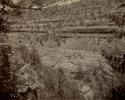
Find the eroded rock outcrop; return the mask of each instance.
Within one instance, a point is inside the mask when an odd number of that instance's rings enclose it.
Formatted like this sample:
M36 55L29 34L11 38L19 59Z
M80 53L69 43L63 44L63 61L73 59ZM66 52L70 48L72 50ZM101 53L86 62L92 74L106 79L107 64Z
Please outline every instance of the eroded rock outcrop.
M114 87L116 87L116 83L119 83L117 78L115 78L115 74L113 73L113 69L107 64L105 59L99 54L98 54L91 52L82 51L74 50L67 50L45 49L45 52L43 49L44 55L41 55L43 63L48 66L53 66L53 68L58 69L58 68L62 68L65 74L70 80L75 81L75 82L77 86L80 89L82 96L83 94L86 99L87 100L100 99L104 98L108 98L108 92L110 95L110 90ZM47 57L47 52L49 53Z

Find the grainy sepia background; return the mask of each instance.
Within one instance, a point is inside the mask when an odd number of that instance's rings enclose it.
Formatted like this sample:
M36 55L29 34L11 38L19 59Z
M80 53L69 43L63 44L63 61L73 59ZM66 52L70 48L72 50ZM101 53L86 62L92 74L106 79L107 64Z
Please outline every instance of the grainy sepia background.
M125 100L125 0L0 0L0 100Z

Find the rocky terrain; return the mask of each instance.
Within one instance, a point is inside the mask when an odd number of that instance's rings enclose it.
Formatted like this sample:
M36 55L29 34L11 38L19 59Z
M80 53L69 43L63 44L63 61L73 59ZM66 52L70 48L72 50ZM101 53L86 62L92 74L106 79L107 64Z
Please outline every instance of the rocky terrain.
M47 88L46 85L48 82L52 82L53 86L54 86L56 91L58 91L58 77L59 79L58 73L60 72L59 69L61 69L64 74L62 74L66 79L69 83L68 84L68 91L63 85L63 91L67 93L65 94L68 95L67 91L71 92L71 90L69 87L70 84L74 84L73 86L77 87L75 91L79 91L80 92L79 96L80 98L80 94L84 100L91 100L99 98L103 98L104 94L107 95L105 96L109 95L104 93L109 93L111 87L112 88L116 86L115 85L111 86L110 82L115 81L114 76L113 69L108 65L107 65L106 61L101 55L101 54L93 52L78 50L63 49L55 48L37 48L38 54L41 60L37 63L32 65L32 64L27 62L27 64L23 67L22 67L18 73L18 74L28 87L24 87L22 83L22 85L24 89L19 91L23 92L27 92L29 86L31 89L35 89L36 87L40 88L41 91L44 89ZM23 59L29 59L26 57L31 55L30 54L30 52L32 52L32 49L29 48L27 53L29 52L29 54L25 54L25 58ZM103 92L101 93L103 94L99 95L95 92ZM45 95L41 92L39 93L38 90L39 95ZM30 57L35 57L37 54L33 55ZM102 91L98 90L102 87ZM67 98L71 97L71 94L67 97ZM24 75L19 73L22 73L23 70ZM37 57L32 59L37 59ZM43 65L40 65L40 61L41 63ZM20 55L24 55L25 53L23 54ZM23 46L22 50L24 48ZM51 87L50 90L51 92ZM45 97L47 96L42 96ZM30 76L31 74L31 78Z
M114 8L112 4L115 3L105 2L101 1L101 2L96 3L96 0L92 2L88 0L85 2L80 1L68 4L57 6L48 7L42 10L41 7L46 5L40 3L48 4L49 0L45 3L38 0L34 1L34 3L30 0L26 0L26 2L21 1L18 6L11 2L7 3L2 0L0 4L2 4L0 10L1 10L0 25L0 36L1 34L0 43L0 80L1 78L0 87L0 100L124 100L125 89L124 82L125 78L124 76L125 72L124 68L125 64L125 51L124 34L124 13L119 16L112 15L114 16L107 15L111 11L106 11L107 9ZM112 31L109 29L105 30L110 27L109 23L110 19L118 28ZM7 14L5 7L12 7L11 12L16 11L15 16ZM92 6L94 7L86 7L86 5ZM65 35L61 36L62 32ZM52 0L50 3L56 1ZM37 5L39 2L41 6ZM3 17L6 15L7 19ZM106 29L103 26L103 25L107 27ZM102 25L102 30L100 26L100 25Z

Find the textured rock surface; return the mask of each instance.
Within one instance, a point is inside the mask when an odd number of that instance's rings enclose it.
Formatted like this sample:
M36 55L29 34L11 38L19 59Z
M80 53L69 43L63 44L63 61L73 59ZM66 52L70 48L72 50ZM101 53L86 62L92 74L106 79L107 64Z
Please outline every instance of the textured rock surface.
M74 50L65 49L47 48L43 47L45 48L37 48L38 51L41 59L41 61L44 66L44 68L47 67L49 68L44 71L46 72L42 72L42 65L37 64L34 66L31 65L30 62L26 60L26 61L23 67L19 70L18 74L18 78L20 83L20 85L18 85L19 92L21 92L25 93L30 87L31 91L40 86L40 89L42 86L45 90L45 94L49 92L46 92L46 83L42 82L45 81L50 81L50 83L54 82L54 86L57 91L57 86L59 86L55 84L59 80L55 77L58 77L54 70L57 69L56 71L58 71L58 67L59 68L63 69L65 75L69 82L70 80L71 84L73 82L75 82L75 85L80 92L83 97L84 95L85 100L97 100L94 98L95 94L96 94L100 93L100 89L101 85L106 87L106 90L104 87L104 91L107 91L107 87L112 81L112 75L113 77L112 69L106 64L105 60L100 54L91 52L90 51ZM30 57L28 53L26 53L25 55L24 53L24 58L27 59L27 57ZM65 89L67 95L71 89L66 90ZM24 51L24 50L23 46L20 50ZM33 57L37 54L35 53L32 57ZM40 93L39 93L41 95L45 95ZM29 51L33 51L31 50L29 49ZM43 90L40 91L44 92ZM48 71L49 69L50 71L50 72ZM102 66L102 70L101 68ZM46 73L46 77L45 75Z
M108 65L106 63L104 58L99 54L91 52L76 50L69 50L53 49L46 48L42 49L40 53L43 64L54 68L62 68L64 71L66 76L70 79L74 81L76 81L76 83L81 92L82 95L84 96L85 100L92 100L94 99L95 91L98 91L96 90L92 90L95 89L101 88L96 84L101 84L103 87L103 85L108 86L108 82L111 81L114 74L112 72L112 68ZM80 72L83 76L82 75L81 79L75 79L75 78ZM102 79L104 76L104 79L107 79L107 83Z
M73 72L77 70L78 66L82 66L82 69L85 71L91 68L99 66L101 62L102 63L105 64L106 67L105 61L103 57L99 54L91 52L76 50L67 50L57 49L53 49L45 48L47 49L42 49L40 52L41 59L43 63L43 64L51 66L57 66L55 67L59 66L62 67L67 70L72 71L73 71ZM108 65L107 67L109 67Z

